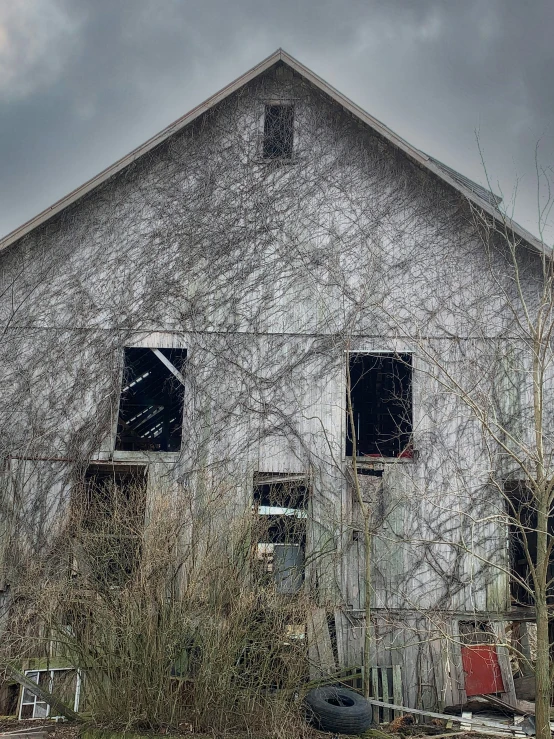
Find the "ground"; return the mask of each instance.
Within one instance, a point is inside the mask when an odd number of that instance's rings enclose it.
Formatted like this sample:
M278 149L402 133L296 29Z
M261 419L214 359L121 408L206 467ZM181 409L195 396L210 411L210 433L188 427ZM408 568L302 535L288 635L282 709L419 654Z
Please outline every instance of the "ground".
M23 733L26 729L34 732L39 730L48 731L48 739L78 739L84 731L93 727L69 722L41 721L35 720L19 721L14 717L0 717L0 734L19 732ZM383 739L387 737L399 739L408 735L423 738L438 732L439 727L434 727L431 734L431 727L414 725L403 729L398 734L387 731L388 727L384 726L380 729L372 730L367 733L367 739ZM128 739L143 737L166 737L169 733L176 739L215 739L214 735L169 732L165 734L159 733L144 732L139 735L134 733L127 735ZM489 735L472 732L463 733L451 732L459 739L498 739L498 735ZM301 739L330 739L333 735L319 731L306 726L306 730ZM112 733L107 729L96 727L98 731L98 739L102 736L106 739L116 739L125 735L118 733ZM251 736L247 739L270 739L269 737L257 737ZM237 735L234 739L246 739ZM448 732L444 730L444 735Z

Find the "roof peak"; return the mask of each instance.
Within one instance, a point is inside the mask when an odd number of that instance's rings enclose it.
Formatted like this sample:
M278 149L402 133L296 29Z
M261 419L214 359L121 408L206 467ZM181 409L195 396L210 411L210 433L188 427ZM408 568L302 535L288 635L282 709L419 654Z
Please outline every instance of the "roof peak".
M413 146L301 63L280 46L277 50L196 107L117 161L34 217L0 239L0 251L5 249L93 190L133 162L185 127L215 105L281 61L329 96L336 102L382 136L421 166L430 171L495 218L500 214L497 208L499 198L446 165L439 162ZM544 249L543 244L515 222L506 219L510 228L521 237L540 250Z

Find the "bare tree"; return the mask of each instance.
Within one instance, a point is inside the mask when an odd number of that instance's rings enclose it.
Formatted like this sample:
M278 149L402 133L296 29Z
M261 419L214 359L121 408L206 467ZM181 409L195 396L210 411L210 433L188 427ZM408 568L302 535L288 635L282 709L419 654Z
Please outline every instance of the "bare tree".
M445 536L443 526L430 526L428 540L449 542L476 562L476 571L491 581L511 583L507 609L536 620L537 635L536 654L532 657L517 641L501 639L524 668L533 670L536 680L536 716L537 736L549 738L553 672L552 661L552 588L554 584L552 565L554 484L552 479L553 429L552 385L553 279L554 274L551 249L543 239L552 204L549 191L539 210L539 243L531 237L532 246L519 236L508 216L499 210L493 214L472 204L470 226L474 228L487 261L481 274L471 271L471 290L464 289L462 301L453 294L441 294L427 319L450 330L450 349L440 341L429 341L427 327L420 322L410 334L422 359L421 371L435 384L436 392L451 405L458 433L473 439L468 475L461 471L456 476L458 499L466 502L454 508L460 519L455 540ZM485 531L492 538L488 551L480 545ZM452 511L452 502L443 501L442 509ZM537 168L538 181L548 175ZM444 463L448 463L445 446Z

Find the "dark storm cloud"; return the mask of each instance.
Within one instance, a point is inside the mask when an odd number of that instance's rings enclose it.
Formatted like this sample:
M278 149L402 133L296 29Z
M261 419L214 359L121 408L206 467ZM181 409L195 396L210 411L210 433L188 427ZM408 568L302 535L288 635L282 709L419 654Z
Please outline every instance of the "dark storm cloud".
M484 181L475 138L477 128L494 187L500 186L508 200L517 176L523 177L519 187L517 217L535 232L534 147L540 138L540 158L545 167L554 161L554 106L551 32L554 25L554 5L546 0L453 0L373 0L309 0L235 0L17 0L0 0L0 233L6 233L103 168L281 46L412 143L478 181Z

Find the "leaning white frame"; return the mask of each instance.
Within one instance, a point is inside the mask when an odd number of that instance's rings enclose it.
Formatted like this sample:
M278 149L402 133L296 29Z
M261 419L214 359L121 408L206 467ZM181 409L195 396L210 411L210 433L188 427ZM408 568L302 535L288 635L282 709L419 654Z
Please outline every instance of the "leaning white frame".
M75 693L73 707L74 712L77 713L79 709L82 680L81 669L73 667L60 667L56 668L46 668L28 669L24 671L25 676L41 673L49 673L48 689L51 693L53 681L53 672L68 671L76 671L76 676ZM38 696L33 694L35 700L31 703L22 701L26 690L31 690L22 685L19 701L18 719L22 720L21 714L24 705L31 705L36 706ZM45 701L39 700L40 703L46 703L47 707L46 716L35 717L34 715L27 720L39 720L50 717L51 705Z

